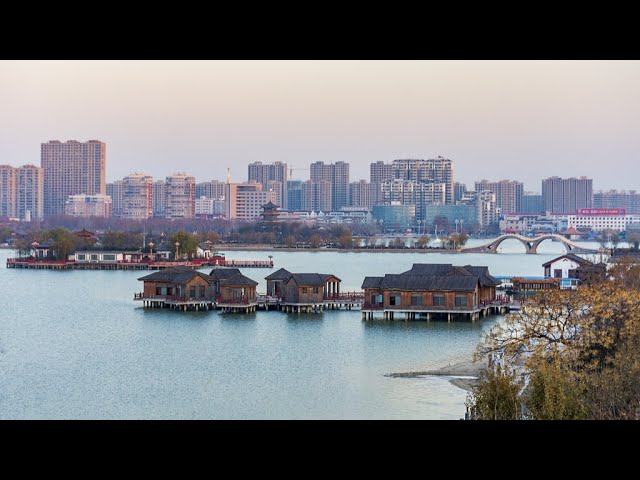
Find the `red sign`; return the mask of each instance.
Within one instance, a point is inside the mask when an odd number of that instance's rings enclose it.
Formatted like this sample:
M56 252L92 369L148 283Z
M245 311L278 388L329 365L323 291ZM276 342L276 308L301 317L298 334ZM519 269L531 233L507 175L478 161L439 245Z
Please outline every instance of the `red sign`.
M625 215L627 210L623 209L578 209L577 212L578 215Z

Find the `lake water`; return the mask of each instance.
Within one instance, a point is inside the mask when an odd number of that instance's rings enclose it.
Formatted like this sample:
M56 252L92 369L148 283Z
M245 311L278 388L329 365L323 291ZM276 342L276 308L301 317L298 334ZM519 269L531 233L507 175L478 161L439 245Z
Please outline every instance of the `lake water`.
M361 321L360 311L327 311L316 315L290 314L274 311L243 315L144 309L132 299L142 284L136 280L148 272L102 271L44 271L5 269L6 260L13 252L0 249L0 419L457 419L464 416L466 393L440 377L406 379L384 377L388 373L437 368L469 359L483 332L500 319L493 316L475 323ZM509 241L502 244L502 254L274 252L227 252L228 259L265 259L272 254L276 269L282 267L291 271L333 273L342 279L341 291L359 289L364 276L403 272L416 262L488 265L493 275L542 275L542 264L565 251L561 243L543 242L537 255L526 255L520 243ZM266 291L264 278L272 269L242 269L243 273L259 282L258 291Z

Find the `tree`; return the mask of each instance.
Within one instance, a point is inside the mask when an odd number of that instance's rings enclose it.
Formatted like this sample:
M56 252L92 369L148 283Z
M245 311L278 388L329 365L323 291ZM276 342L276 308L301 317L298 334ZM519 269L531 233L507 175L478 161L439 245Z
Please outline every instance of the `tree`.
M345 229L338 239L338 245L340 248L349 249L353 247L353 239L351 231L347 229Z
M216 244L220 242L220 237L217 232L213 231L209 231L206 236L206 240L210 241L211 243Z
M517 397L524 407L524 417L536 419L640 419L640 299L637 290L629 289L620 276L613 280L593 287L582 287L575 291L543 291L531 300L517 313L509 315L503 323L494 327L481 343L477 353L478 357L499 358L506 372L517 372L527 385ZM505 379L490 371L483 375L468 402L472 411L479 411L478 418L487 418L481 399L490 397L500 405L513 403L513 392L503 386Z
M516 373L499 364L490 366L481 372L479 383L473 387L471 392L467 399L466 404L472 419L485 420L516 420L521 418L522 404L519 396L523 383Z
M397 237L391 241L390 242L390 247L393 248L400 249L404 249L406 245L404 239L400 237Z
M297 240L295 236L293 235L289 235L285 238L285 242L289 248L292 248L293 247L297 244Z
M175 243L179 241L178 253L180 258L188 257L192 257L196 254L198 246L197 237L184 231L180 231L170 237L170 243L169 245L171 249L176 249Z
M66 260L69 254L74 253L77 247L76 242L80 243L80 240L67 230L63 228L55 228L45 233L45 236L53 240L52 250L53 252L52 256L59 260Z
M310 237L309 242L312 248L318 248L320 247L322 243L322 239L318 233L314 234Z
M429 241L429 236L425 235L423 235L418 239L417 243L417 247L422 249L427 248Z

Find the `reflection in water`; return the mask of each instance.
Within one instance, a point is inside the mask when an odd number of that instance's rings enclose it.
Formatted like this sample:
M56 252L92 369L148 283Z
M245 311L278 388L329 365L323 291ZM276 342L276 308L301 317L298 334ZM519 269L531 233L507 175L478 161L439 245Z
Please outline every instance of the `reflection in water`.
M110 271L81 271L57 272L4 269L9 250L0 251L0 318L0 341L4 352L0 359L0 418L213 418L217 419L254 418L461 418L466 394L442 378L394 379L383 376L387 373L431 369L470 358L482 333L497 321L494 317L475 322L408 321L362 321L360 311L326 311L321 314L286 314L275 311L260 311L249 315L221 314L216 311L182 312L165 309L144 309L131 298L140 288L140 272ZM344 280L341 290L359 289L364 276L404 271L417 262L489 265L496 274L540 275L541 265L554 255L499 255L323 253L270 252L276 265L293 271L334 273ZM257 290L265 291L264 279L273 269L242 269L242 274L261 282ZM227 252L229 258L260 259L264 252Z

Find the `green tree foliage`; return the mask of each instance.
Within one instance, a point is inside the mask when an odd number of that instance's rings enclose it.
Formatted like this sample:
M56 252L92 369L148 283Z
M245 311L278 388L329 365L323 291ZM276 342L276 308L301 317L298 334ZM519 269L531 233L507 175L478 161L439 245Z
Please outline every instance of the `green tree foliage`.
M523 396L523 402L530 418L549 420L574 420L587 418L587 408L584 401L584 386L573 377L573 372L563 370L557 362L545 363L540 364L531 374L527 388Z
M495 364L482 371L478 385L474 388L467 400L467 406L472 419L485 420L516 420L522 417L522 403L520 398L523 382L514 371L512 371L499 364Z
M179 258L191 258L196 255L198 244L196 236L183 231L180 231L170 237L170 243L169 245L175 254L176 249L175 244L177 241L180 244L178 248Z
M110 230L101 235L100 240L102 246L101 248L105 250L114 250L118 251L131 250L136 251L143 248L143 234L137 233L118 231L114 231Z

